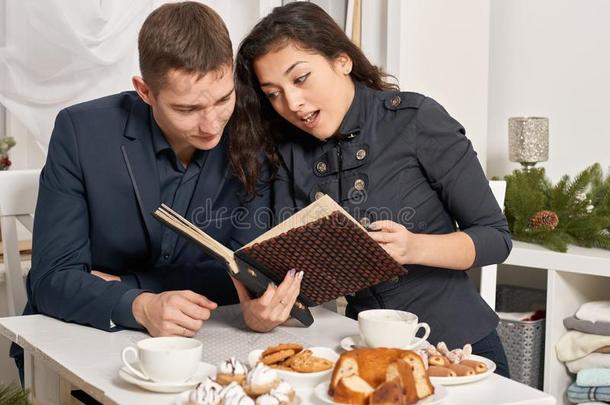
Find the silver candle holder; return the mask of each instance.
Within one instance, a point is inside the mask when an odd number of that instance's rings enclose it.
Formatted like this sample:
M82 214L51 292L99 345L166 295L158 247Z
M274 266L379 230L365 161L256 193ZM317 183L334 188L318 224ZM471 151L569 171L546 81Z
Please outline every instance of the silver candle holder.
M508 124L509 130L509 160L513 162L518 162L523 166L523 170L528 171L538 162L543 162L548 161L549 143L549 120L545 117L511 117Z

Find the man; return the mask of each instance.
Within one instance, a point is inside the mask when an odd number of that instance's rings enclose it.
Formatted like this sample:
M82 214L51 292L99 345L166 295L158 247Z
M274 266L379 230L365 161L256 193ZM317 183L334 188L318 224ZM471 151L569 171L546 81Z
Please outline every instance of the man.
M236 303L239 295L247 326L265 332L286 319L299 291L300 279L291 275L277 287L271 286L260 299L251 299L243 286L229 277L225 268L196 246L156 221L152 213L163 201L221 243L235 249L256 237L265 227L255 223L256 210L268 207L268 191L263 189L257 198L244 204L241 184L230 174L227 152L228 138L224 131L235 104L232 48L227 29L218 15L207 6L193 2L165 4L151 13L143 24L138 41L141 75L133 78L134 92L125 92L70 107L59 113L50 142L47 161L41 174L34 228L32 265L27 284L29 301L25 313L39 313L109 331L125 328L144 328L153 336L177 335L194 336L217 305ZM13 347L12 356L18 355L18 347Z

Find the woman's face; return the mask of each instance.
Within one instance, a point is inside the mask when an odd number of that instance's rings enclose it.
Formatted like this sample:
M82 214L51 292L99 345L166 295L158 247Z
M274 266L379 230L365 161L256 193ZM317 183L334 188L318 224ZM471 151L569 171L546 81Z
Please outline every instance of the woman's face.
M321 140L325 140L336 133L353 100L355 88L350 76L353 61L344 53L332 61L328 60L320 54L300 49L291 42L285 46L272 51L254 60L254 69L264 94L268 97L271 104L278 114L295 126Z

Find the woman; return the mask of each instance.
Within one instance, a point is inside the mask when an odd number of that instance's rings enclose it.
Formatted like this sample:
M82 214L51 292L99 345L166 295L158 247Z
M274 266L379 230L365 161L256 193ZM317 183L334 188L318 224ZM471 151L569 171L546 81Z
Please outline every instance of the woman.
M295 2L278 8L258 23L240 45L236 62L236 88L238 96L232 131L232 163L248 189L252 191L260 170L254 155L262 149L277 168L274 184L274 209L277 213L287 208L300 209L327 193L353 215L376 231L369 234L396 260L410 270L405 276L366 289L347 297L347 315L355 319L361 310L376 308L394 308L412 312L431 325L430 342L445 341L451 349L472 342L474 352L496 361L498 374L508 375L507 361L500 341L495 331L499 318L483 301L464 271L472 267L501 262L506 258L512 246L506 221L493 195L470 142L464 135L464 129L435 101L419 94L399 91L396 86L385 81L386 74L372 64L323 10L310 2Z

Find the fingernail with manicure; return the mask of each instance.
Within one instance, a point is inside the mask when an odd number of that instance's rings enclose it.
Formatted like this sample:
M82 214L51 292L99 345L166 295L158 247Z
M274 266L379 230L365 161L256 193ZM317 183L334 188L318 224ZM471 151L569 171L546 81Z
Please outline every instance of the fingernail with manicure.
M289 277L294 278L295 273L295 269L290 269L292 270L289 270L287 274Z
M301 279L302 279L304 275L304 271L300 271L297 275L298 278Z

